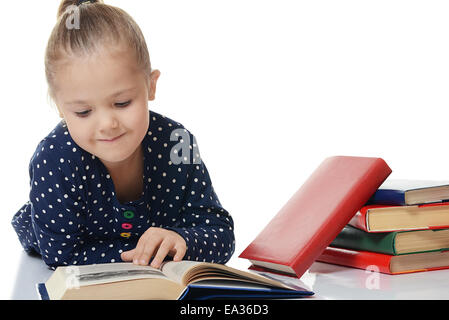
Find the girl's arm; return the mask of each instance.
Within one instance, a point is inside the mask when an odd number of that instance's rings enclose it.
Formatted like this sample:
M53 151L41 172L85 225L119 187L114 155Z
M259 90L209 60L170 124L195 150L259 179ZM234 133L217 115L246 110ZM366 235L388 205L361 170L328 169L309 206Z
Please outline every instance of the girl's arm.
M186 183L184 205L181 212L181 222L178 226L167 228L180 234L186 242L187 250L184 259L189 260L222 263L226 263L231 257L234 251L235 247L234 226L232 217L222 206L217 196L214 191L208 171L202 159L196 158L194 163L188 165L188 178ZM192 141L196 141L189 132Z

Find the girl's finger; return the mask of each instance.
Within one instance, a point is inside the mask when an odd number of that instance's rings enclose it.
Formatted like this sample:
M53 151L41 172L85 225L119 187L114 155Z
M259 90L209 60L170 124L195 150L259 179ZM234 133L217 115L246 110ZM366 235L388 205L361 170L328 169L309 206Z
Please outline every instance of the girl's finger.
M140 264L139 260L143 253L145 248L145 242L139 240L134 252L133 259L133 263L136 264Z
M164 241L163 241L159 247L157 251L156 255L153 260L151 264L151 266L155 268L159 268L162 262L165 258L169 252L172 248L172 244L170 242Z
M138 263L142 265L148 265L149 261L153 254L159 244L160 241L154 241L154 240L146 243L145 247L142 253L137 259L138 259Z
M126 262L131 261L132 261L135 253L135 249L131 249L133 250L126 251L121 253L121 259Z
M187 247L182 245L179 245L175 246L176 253L173 258L173 261L181 261L184 256L186 252Z

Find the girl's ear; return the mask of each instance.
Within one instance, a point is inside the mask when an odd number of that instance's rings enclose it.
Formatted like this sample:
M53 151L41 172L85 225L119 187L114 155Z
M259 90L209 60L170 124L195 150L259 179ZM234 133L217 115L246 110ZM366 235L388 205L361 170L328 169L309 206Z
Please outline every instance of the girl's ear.
M158 79L160 75L161 74L159 70L156 70L152 71L150 76L148 90L148 99L149 101L153 101L155 98L156 90L156 86Z
M55 106L59 114L60 118L64 118L64 117L57 103L56 102L55 98L51 95L50 90L51 89L48 89L47 96L47 98L50 104L54 109Z
M56 105L60 118L64 118L63 114L60 109L58 105Z

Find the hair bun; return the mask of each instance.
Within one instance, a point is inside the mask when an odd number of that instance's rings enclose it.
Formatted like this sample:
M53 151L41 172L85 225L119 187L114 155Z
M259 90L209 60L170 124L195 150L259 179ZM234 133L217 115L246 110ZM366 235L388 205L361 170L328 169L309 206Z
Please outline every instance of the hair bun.
M62 0L59 6L57 14L57 18L61 17L67 11L68 7L75 5L77 6L81 5L85 3L87 4L104 3L103 0Z

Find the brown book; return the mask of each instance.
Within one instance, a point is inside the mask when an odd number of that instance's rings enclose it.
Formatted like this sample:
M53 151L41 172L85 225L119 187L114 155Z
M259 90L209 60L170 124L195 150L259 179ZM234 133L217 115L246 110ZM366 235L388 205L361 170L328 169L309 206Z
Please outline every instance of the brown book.
M350 225L368 232L387 232L407 230L436 229L440 229L449 228L449 202L437 203L417 205L403 206L373 205L368 205L361 208L351 219L349 223Z

